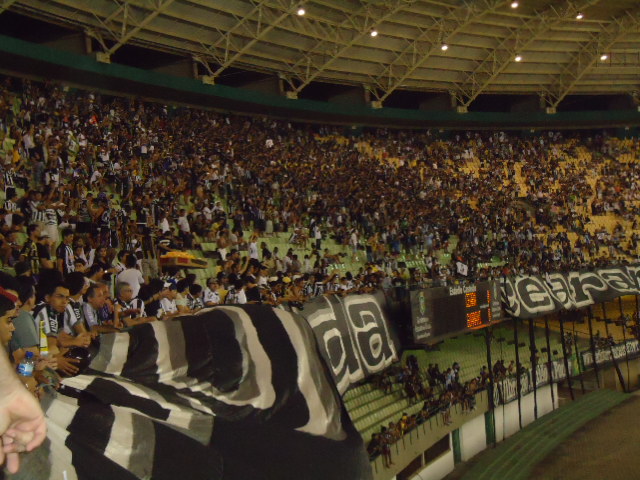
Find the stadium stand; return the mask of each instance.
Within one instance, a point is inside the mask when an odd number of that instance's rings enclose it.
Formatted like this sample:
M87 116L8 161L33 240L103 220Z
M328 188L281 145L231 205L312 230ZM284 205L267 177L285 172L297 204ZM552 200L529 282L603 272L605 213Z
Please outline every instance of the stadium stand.
M0 108L4 199L0 257L4 271L36 286L40 315L64 275L79 314L71 307L60 320L59 331L47 333L60 370L69 375L77 372L76 362L60 354L66 347L86 347L95 336L219 304L261 303L299 307L315 296L373 292L381 289L451 285L517 274L557 272L629 263L638 258L637 142L599 135L546 132L525 141L502 133L461 132L448 142L431 135L377 129L349 139L330 127L298 125L283 121L218 114L190 108L178 108L4 76ZM488 377L507 377L533 369L527 326L519 324L520 366L515 359L513 327L497 327L492 330L493 359L504 366L486 365L485 336L471 334L449 339L431 351L405 351L404 363L412 354L417 362L408 373L399 366L381 375L391 384L383 389L370 381L347 392L344 398L350 417L366 442L380 434L389 437L371 448L372 459L422 423L451 424L451 408L461 414L473 411L476 393L486 390ZM634 336L630 323L637 309L627 301L619 314L628 318L618 327L606 321L606 337ZM19 364L26 348L43 348L32 340L16 334L11 348ZM552 318L551 362L560 362L563 350ZM74 274L87 279L88 290L70 288ZM544 329L534 328L538 351L546 341ZM45 386L60 382L55 374L41 380ZM437 375L427 373L435 363L445 369ZM193 272L185 276L180 261L186 262Z
M171 129L196 118L201 128L212 123L216 128L206 147L211 151L172 151L175 144L157 132L153 138L139 130L140 138L117 145L87 143L98 119L91 108L54 127L63 129L67 134L51 136L45 123L5 133L2 153L20 159L9 173L14 188L50 184L64 171L87 182L87 192L109 194L110 230L119 233L108 242L113 246L130 246L138 233L131 230L129 223L149 215L149 222L160 222L159 211L165 212L175 244L202 245L193 252L219 250L218 237L231 236L230 248L247 248L250 242L244 231L254 231L273 254L270 273L290 271L292 255L299 255L299 274L320 270L356 273L366 263L382 263L393 272L401 263L422 273L420 280L462 279L449 265L452 258L469 266L468 278L494 277L503 272L530 273L571 269L629 261L637 257L637 232L626 211L634 208L634 164L615 162L618 140L598 137L564 139L558 132L526 142L497 133L487 137L465 133L446 143L419 134L409 138L383 129L352 140L322 130L323 137L305 127L277 122L256 124L255 120L183 110L170 119ZM73 98L90 108L94 101L84 92L69 93L27 82L21 95L5 90L5 111L24 114L21 104L56 97L60 108ZM176 190L174 198L143 196L136 207L131 200L133 194L154 194L158 187L143 185L149 174L158 173L162 167L178 176L167 184ZM44 146L64 150L55 167L51 158L31 175L26 174L27 163ZM140 104L142 115L145 130L168 120L166 109ZM58 212L72 221L85 192L65 192L73 199ZM125 107L119 99L109 99L99 108L120 113ZM378 203L378 212L370 211L373 191L390 200ZM121 134L122 126L108 116L99 120L117 130L108 136ZM75 163L92 156L92 147L101 151L85 170ZM617 188L623 201L612 202L605 191ZM182 231L175 223L184 207L187 221ZM274 195L256 195L258 186L269 187ZM102 207L95 198L89 205L93 215ZM221 218L228 218L230 230L219 229ZM278 180L275 159L283 156L292 160L277 164ZM309 155L301 156L301 146L313 149ZM317 172L313 163L322 159L324 166ZM394 185L403 190L381 193ZM626 179L610 187L613 177ZM348 166L335 163L337 158L345 159ZM204 158L214 160L212 164L202 165ZM59 107L51 118L61 115ZM71 164L62 165L67 155ZM485 199L480 209L478 197ZM311 247L324 244L324 250Z
M456 382L464 384L475 379L479 386L483 385L481 370L486 366L486 347L484 335L465 334L456 338L449 339L438 345L437 350L409 350L404 352L402 363L406 364L409 356L415 356L420 368L422 380L436 387L434 392L425 397L409 398L405 389L403 380L397 380L394 374L391 391L387 391L374 381L352 389L345 396L345 403L352 419L366 441L370 439L372 434L380 432L380 427L399 420L405 412L411 415L418 414L423 407L424 401L428 401L442 392L437 386L444 387L444 382L436 381L429 373L430 367L437 365L441 368L443 377L449 367L457 366ZM506 376L514 377L516 361L513 329L494 327L492 347L495 362L503 361L507 370ZM529 350L529 330L523 325L518 325L519 337L527 340L519 346L521 353L521 366L529 372L532 366ZM562 357L559 334L555 330L551 336L552 361L560 361ZM539 350L546 349L546 340L543 328L535 328L535 340ZM542 352L543 358L537 361L544 364L547 360L547 354Z

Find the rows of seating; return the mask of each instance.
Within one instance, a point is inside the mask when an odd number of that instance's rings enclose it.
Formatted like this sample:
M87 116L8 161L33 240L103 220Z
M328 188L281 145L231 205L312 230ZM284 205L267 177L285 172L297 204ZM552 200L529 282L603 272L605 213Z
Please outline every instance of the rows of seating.
M370 438L372 433L379 431L380 427L396 420L405 412L411 415L417 413L422 407L422 401L412 404L403 394L401 389L396 385L392 393L386 394L369 382L347 391L344 398L346 406L353 421L365 440ZM446 340L433 351L411 350L404 352L402 362L404 363L408 355L415 355L423 372L431 364L439 364L442 373L456 361L460 366L460 381L464 383L478 376L482 366L487 365L486 346L484 333L463 335ZM505 338L501 349L500 342L492 342L492 352L493 362L503 359L506 367L516 357L513 341L513 329L506 327L496 328L492 331L495 339ZM521 324L518 329L520 346L520 362L526 368L531 368L528 326ZM546 335L544 330L537 325L534 331L537 349L542 361L547 361L546 346ZM559 361L563 357L559 332L553 329L550 333L552 360Z

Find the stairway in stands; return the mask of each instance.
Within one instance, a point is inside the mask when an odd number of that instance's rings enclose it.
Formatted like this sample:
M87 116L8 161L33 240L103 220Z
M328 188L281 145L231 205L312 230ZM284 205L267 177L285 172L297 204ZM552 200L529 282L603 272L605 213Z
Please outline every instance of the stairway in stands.
M461 480L524 480L528 479L534 467L571 435L584 425L630 397L629 395L609 390L603 389L588 394L542 417L500 444L494 449L489 449L479 455L479 460L467 471Z

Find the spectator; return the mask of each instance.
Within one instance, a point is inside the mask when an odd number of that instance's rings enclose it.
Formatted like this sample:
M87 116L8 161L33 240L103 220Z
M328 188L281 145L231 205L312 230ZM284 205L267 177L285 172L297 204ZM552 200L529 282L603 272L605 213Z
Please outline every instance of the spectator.
M62 242L58 247L56 251L57 261L57 269L63 274L67 274L74 271L74 255L72 247L74 236L73 229L67 228L62 231Z
M116 331L117 329L113 321L105 321L101 318L100 311L105 305L106 298L101 284L97 283L92 283L87 289L84 298L84 302L82 308L83 317L90 332L94 335L102 333L107 333Z
M59 371L67 375L75 375L78 371L77 364L80 362L76 359L67 358L63 355L67 348L75 346L88 347L91 337L87 334L82 334L75 337L64 333L64 315L69 299L69 291L67 286L59 280L55 280L55 275L46 282L39 284L39 296L44 300L36 306L33 312L34 322L38 330L39 344L40 351L48 351L51 356L56 358Z
M121 282L116 285L115 318L115 323L129 327L143 323L147 323L156 319L153 317L147 317L144 302L139 298L134 298L133 293L133 289L127 282Z
M117 281L120 283L126 283L131 287L133 298L137 297L141 286L145 282L141 272L137 267L137 260L135 256L131 254L124 255L124 263L125 269L117 274Z
M176 302L177 297L178 293L176 284L170 283L164 283L164 289L165 293L160 301L160 307L163 313L161 318L166 319L171 318L175 316L179 313Z
M188 302L187 295L189 294L189 290L190 284L189 280L185 278L178 281L176 285L176 292L177 290L175 301L176 308L179 313L187 313L191 311L188 306Z
M387 431L387 427L381 427L380 440L380 449L383 459L383 465L387 468L395 464L392 462L391 451L391 445L394 442L393 435Z
M189 291L187 295L187 306L190 311L194 312L204 308L203 297L203 290L201 285L197 284L193 284L189 286Z
M85 321L83 310L83 297L86 293L90 285L88 279L80 272L75 271L67 275L65 283L69 291L69 300L64 315L64 332L70 335L75 336L84 334L88 334L92 331Z
M221 303L221 300L219 292L219 284L217 278L209 278L207 281L207 286L204 291L203 298L204 306L209 307L217 305Z
M41 263L40 253L41 253L38 247L38 243L41 235L41 230L39 224L30 224L27 228L27 232L28 238L22 247L20 254L20 260L28 262L30 265L32 274L38 274L41 267L45 267Z

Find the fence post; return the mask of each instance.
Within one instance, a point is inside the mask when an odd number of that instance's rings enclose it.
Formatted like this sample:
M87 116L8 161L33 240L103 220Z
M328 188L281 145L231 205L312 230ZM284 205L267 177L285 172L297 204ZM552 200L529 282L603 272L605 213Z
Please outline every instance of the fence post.
M553 384L554 380L553 376L552 359L552 354L550 344L550 337L548 316L545 315L544 319L545 323L545 331L547 354L547 366L552 403L552 409L555 409L555 396L553 388Z
M534 420L538 418L537 391L537 351L535 339L534 324L533 319L529 319L529 337L531 360L530 358L531 364L533 389L534 401Z
M491 339L493 335L493 327L489 327L485 329L485 339L488 367L489 382L488 389L488 394L489 410L491 413L491 420L493 423L493 430L494 434L492 439L494 447L497 445L495 434L495 417L494 412L495 408L494 395L494 385L493 368L491 350Z
M562 347L563 359L565 367L566 377L571 399L572 401L575 400L575 397L572 385L571 377L571 373L569 370L569 366L567 356L565 336L564 325L564 319L562 314L559 314L558 317L560 325L561 345Z
M594 372L596 377L596 381L598 389L600 388L600 380L598 367L597 362L595 343L593 335L592 326L592 310L590 306L588 308L588 321L590 340L591 350L593 358L593 362Z
M519 428L522 429L522 421L521 398L521 380L520 367L519 346L518 325L516 317L512 317L513 324L514 330L514 340L516 363L516 377L518 409Z
M630 379L630 371L628 349L626 335L627 322L622 303L622 297L618 297L620 314L621 315L620 320L622 326L623 340L625 348L625 356L627 371L627 385L629 385L631 380ZM632 388L628 387L628 391Z
M575 315L573 315L573 322L572 320L573 329L572 333L573 345L575 352L576 360L576 364L578 371L578 376L580 383L581 387L581 391L584 396L585 392L585 389L583 376L585 371L584 364L580 355L578 348L578 337L576 333L575 324Z

